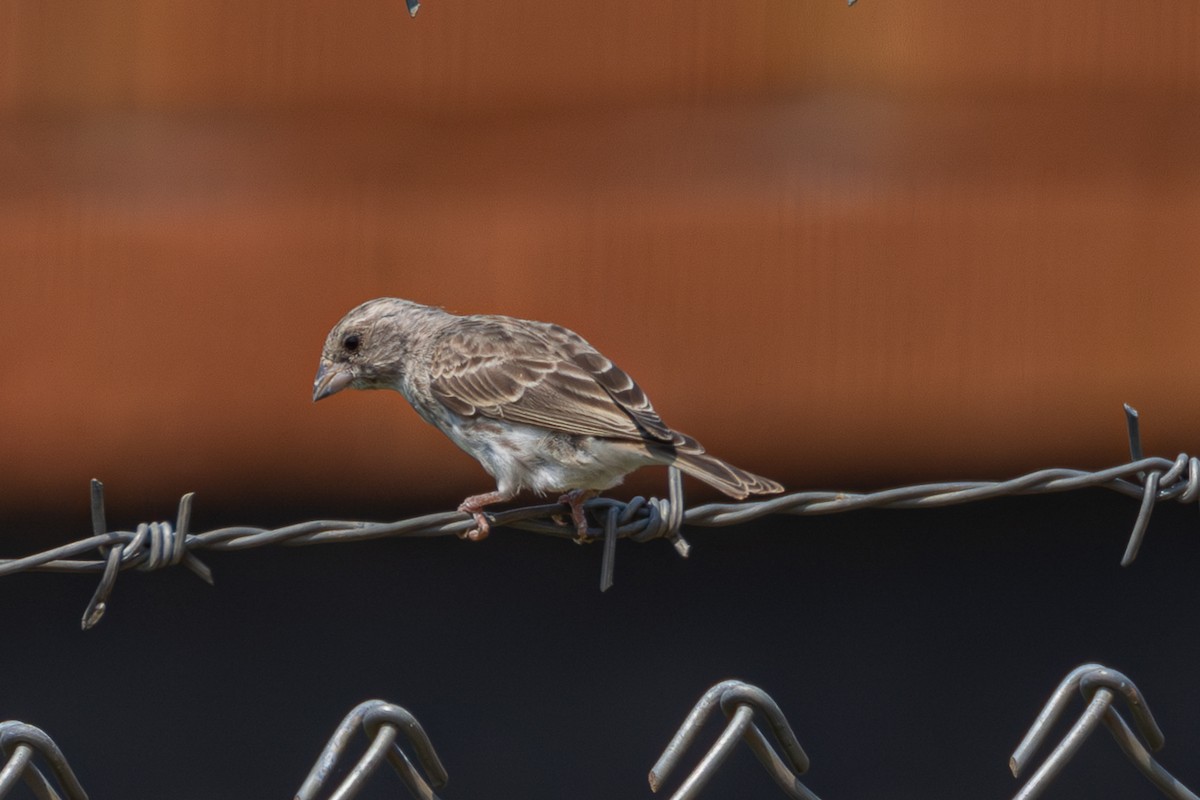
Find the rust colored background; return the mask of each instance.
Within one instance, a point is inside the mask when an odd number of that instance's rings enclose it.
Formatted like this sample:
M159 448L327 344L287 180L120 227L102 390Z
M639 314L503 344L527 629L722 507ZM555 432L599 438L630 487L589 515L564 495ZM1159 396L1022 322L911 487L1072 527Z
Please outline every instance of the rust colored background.
M491 484L483 472L392 395L347 394L312 407L309 390L323 334L351 305L388 293L467 312L496 312L557 321L579 330L647 387L663 417L729 459L802 488L855 488L933 478L1002 477L1045 465L1101 467L1125 458L1121 402L1140 408L1150 453L1197 449L1197 351L1193 319L1199 294L1200 7L1170 3L1024 2L979 7L933 2L843 4L794 0L642 2L431 0L413 21L398 0L349 4L294 0L193 3L0 1L0 308L6 354L0 398L5 504L14 511L67 506L83 510L88 478L104 478L114 503L168 503L187 489L220 506L307 500L316 508L438 508ZM660 473L637 478L634 489L661 491Z
M1122 402L1140 408L1148 453L1199 451L1200 3L1115 0L957 2L942 0L698 0L426 0L415 21L396 0L0 0L0 559L88 536L88 478L104 480L112 529L173 517L179 494L197 491L192 529L444 511L492 484L484 472L391 393L345 393L313 406L310 389L325 333L354 304L388 293L452 308L554 320L577 330L641 381L665 419L728 459L799 489L857 489L930 480L1002 478L1049 466L1105 467L1128 458ZM93 797L256 800L293 793L343 713L370 696L402 704L422 721L452 777L446 799L595 800L650 797L645 774L699 694L730 676L763 686L783 708L814 765L804 781L822 798L1010 797L1019 789L1005 762L1058 679L1083 661L1101 661L1135 680L1168 740L1161 763L1194 790L1200 783L1196 508L1156 508L1136 564L1118 566L1139 503L1098 490L925 509L766 519L722 530L689 529L686 561L664 542L618 544L614 588L596 591L602 549L505 530L478 544L444 538L206 553L215 588L179 569L122 573L100 626L78 630L96 575L21 574L0 578L0 717L39 725L57 740ZM1044 795L1058 799L1158 796L1099 732ZM769 797L776 791L749 751L738 748L703 797ZM662 470L643 470L623 492L663 492ZM386 767L360 800L403 793Z

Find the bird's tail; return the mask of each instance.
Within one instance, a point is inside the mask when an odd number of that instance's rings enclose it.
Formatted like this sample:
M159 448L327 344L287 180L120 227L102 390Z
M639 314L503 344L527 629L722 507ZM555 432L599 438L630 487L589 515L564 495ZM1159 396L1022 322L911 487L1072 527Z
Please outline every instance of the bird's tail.
M665 445L655 449L668 458L670 463L690 475L705 482L729 496L741 500L753 494L775 494L784 491L784 487L773 480L748 472L706 453L699 443L685 435L676 433L676 442L672 445Z

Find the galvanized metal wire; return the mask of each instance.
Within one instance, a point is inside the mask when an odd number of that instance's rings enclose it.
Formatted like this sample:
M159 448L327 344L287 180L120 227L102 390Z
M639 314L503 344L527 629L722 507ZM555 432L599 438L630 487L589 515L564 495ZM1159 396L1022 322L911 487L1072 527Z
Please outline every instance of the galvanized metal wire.
M762 689L736 680L727 680L713 686L698 701L649 773L651 791L658 792L696 738L705 722L719 704L729 722L714 744L672 796L670 800L692 800L719 769L740 739L746 742L784 793L795 800L820 800L798 778L809 769L809 760L779 707ZM756 716L767 724L787 758L781 757L754 722Z
M39 728L17 721L0 722L0 753L3 757L3 765L0 769L0 800L8 796L18 781L23 780L38 800L87 800L87 795L61 751L51 738ZM33 761L35 755L43 758L56 779L61 795Z
M1033 800L1040 797L1102 721L1127 757L1170 800L1200 800L1151 757L1150 752L1162 749L1165 739L1139 690L1126 675L1101 665L1089 663L1072 670L1060 683L1009 760L1010 770L1018 778L1063 713L1076 688L1089 705L1013 800ZM738 680L723 680L702 695L648 774L653 792L661 790L718 706L728 721L714 743L671 796L671 800L694 800L720 769L739 741L745 741L786 797L796 800L820 800L798 777L808 771L811 762L777 703L764 690ZM408 710L380 699L359 703L339 724L296 794L294 800L316 800L331 781L360 726L370 741L364 753L327 796L329 800L354 800L386 758L411 794L419 800L439 800L436 791L448 784L448 774L423 727ZM22 778L38 800L87 800L85 793L59 748L41 729L19 722L0 722L0 800L5 799ZM1125 700L1141 739L1131 729L1113 705L1119 699ZM39 755L52 770L61 794L31 761ZM401 735L409 742L420 770L397 743ZM765 724L778 748L774 746L758 725Z
M448 776L427 735L415 717L405 709L382 700L370 700L357 705L341 722L296 795L294 800L314 800L335 769L337 763L346 752L354 732L360 725L371 740L369 747L345 778L329 796L329 800L348 800L358 794L366 782L386 758L414 797L420 800L438 800L434 790L443 787L448 782ZM423 777L396 742L401 732L410 741L428 778Z
M1107 727L1121 749L1133 764L1165 795L1173 800L1196 800L1200 799L1156 762L1149 752L1163 748L1165 739L1140 692L1130 679L1121 673L1098 664L1084 664L1068 674L1059 685L1010 759L1009 765L1014 777L1019 777L1034 753L1044 741L1054 723L1060 718L1074 691L1078 689L1088 704L1082 715L1013 800L1032 800L1040 796L1101 722ZM1124 699L1144 742L1137 737L1113 705L1117 699Z
M1061 681L1008 762L1014 777L1019 777L1064 711L1074 691L1079 690L1089 705L1041 766L1013 799L1030 800L1040 797L1100 723L1104 723L1125 755L1170 800L1200 800L1197 796L1154 760L1149 752L1161 749L1166 741L1140 691L1126 675L1098 664L1088 663L1074 669ZM807 771L811 764L779 707L763 690L733 679L716 684L702 696L649 773L651 791L658 792L696 738L711 712L719 705L728 719L726 728L669 800L693 800L714 776L739 740L745 740L786 796L799 800L817 800L816 795L800 782L799 776ZM754 723L755 716L767 722L785 756L781 757ZM1117 699L1125 700L1141 739L1131 729L1113 705Z
M666 538L684 558L691 548L679 533L682 526L715 527L739 524L773 514L820 515L870 508L900 509L942 507L1013 495L1047 494L1099 487L1140 499L1141 503L1121 564L1132 564L1144 539L1155 503L1166 501L1194 503L1200 498L1200 458L1179 454L1174 460L1142 456L1137 411L1125 406L1132 461L1097 472L1062 468L1045 469L1005 481L962 481L924 484L867 493L816 491L792 493L765 500L709 504L688 509L684 507L681 475L676 468L669 471L667 499L636 497L627 502L605 497L590 500L584 507L599 526L589 528L588 537L603 540L601 591L613 585L617 539L627 538L637 542ZM92 536L30 556L0 560L0 577L26 571L102 573L101 581L84 614L82 628L92 628L104 614L118 574L127 569L154 570L181 564L211 584L211 570L195 555L201 550L234 551L270 545L307 545L359 541L387 537L430 537L466 534L476 523L464 512L443 512L392 522L317 520L271 529L248 526L226 527L202 533L189 532L192 494L182 496L174 525L167 522L141 524L133 531L107 531L102 483L91 481ZM536 505L488 514L492 528L504 526L579 541L575 528L555 520L568 511L563 504ZM97 557L79 559L95 552Z

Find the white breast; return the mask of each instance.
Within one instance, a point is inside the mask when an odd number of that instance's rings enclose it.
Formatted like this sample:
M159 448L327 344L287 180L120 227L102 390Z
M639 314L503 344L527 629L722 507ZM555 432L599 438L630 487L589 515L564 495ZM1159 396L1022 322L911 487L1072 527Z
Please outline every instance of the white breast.
M619 484L627 474L638 468L659 461L638 444L550 431L539 427L477 417L465 418L452 413L438 427L463 450L478 460L487 472L495 478L499 492L511 495L526 489L540 494L561 493L576 489L604 490Z

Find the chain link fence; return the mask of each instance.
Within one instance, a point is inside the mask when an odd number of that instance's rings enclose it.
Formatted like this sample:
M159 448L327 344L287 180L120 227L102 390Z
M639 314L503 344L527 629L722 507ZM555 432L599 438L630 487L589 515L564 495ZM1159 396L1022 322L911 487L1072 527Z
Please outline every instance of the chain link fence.
M1146 702L1132 680L1121 673L1098 664L1085 664L1071 671L1058 686L1008 761L1014 777L1020 777L1067 708L1074 691L1079 691L1087 705L1068 732L1014 796L1014 800L1032 800L1041 796L1102 722L1124 754L1149 781L1171 800L1198 800L1196 796L1150 755L1164 746L1165 739ZM810 770L810 761L782 710L764 690L741 681L728 679L713 686L700 698L649 772L650 790L660 793L699 738L705 723L719 707L727 721L714 742L670 796L671 800L693 800L720 769L733 749L742 741L754 753L784 796L799 800L820 800L799 778ZM419 800L436 800L450 778L425 730L409 710L382 700L368 700L353 708L336 728L295 796L295 800L350 800L358 796L386 760L411 795ZM38 800L84 800L88 797L63 754L48 734L32 725L11 721L0 723L0 748L6 761L0 771L0 800L9 797L22 779ZM365 752L351 768L339 770L359 728L368 741ZM1137 730L1136 734L1114 705L1124 700ZM54 781L49 779L34 759L41 759ZM402 739L411 748L412 756L399 744Z

